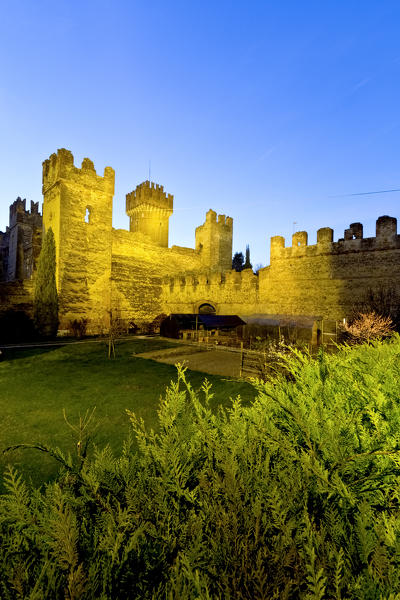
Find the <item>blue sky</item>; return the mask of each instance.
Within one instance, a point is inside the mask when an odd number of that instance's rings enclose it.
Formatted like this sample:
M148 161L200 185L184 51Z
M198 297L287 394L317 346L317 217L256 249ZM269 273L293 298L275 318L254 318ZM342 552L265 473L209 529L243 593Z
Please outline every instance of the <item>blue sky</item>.
M0 230L8 224L8 205L18 196L41 201L41 162L60 147L66 147L73 152L77 166L85 155L92 159L99 174L107 164L115 169L114 227L128 228L124 195L147 177L150 159L152 178L175 196L174 213L170 220L170 244L194 246L194 228L202 222L209 207L234 218L234 251L244 251L248 242L253 263L268 264L270 236L284 235L288 245L294 228L309 231L309 243L314 243L318 227L331 226L335 231L335 241L352 221L362 221L365 235L374 235L375 218L384 214L399 217L400 192L350 196L346 194L400 188L400 1L230 1L84 1L0 0Z

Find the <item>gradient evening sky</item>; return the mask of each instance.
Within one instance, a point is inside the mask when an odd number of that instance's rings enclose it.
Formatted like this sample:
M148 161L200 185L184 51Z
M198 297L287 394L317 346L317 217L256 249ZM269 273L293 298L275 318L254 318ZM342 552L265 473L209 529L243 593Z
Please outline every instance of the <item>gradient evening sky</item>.
M99 174L108 164L116 170L113 227L128 228L124 195L147 178L150 158L152 179L174 195L174 214L170 220L170 244L194 246L194 228L202 223L209 208L234 218L234 251L243 251L249 242L253 264L269 262L269 237L284 234L288 246L293 229L309 231L309 243L315 243L317 228L332 226L336 241L351 222L362 221L366 236L375 235L375 219L383 214L399 217L400 192L360 195L351 194L400 188L400 4L399 0L273 1L127 1L0 0L0 230L8 224L8 206L18 196L41 201L41 162L60 147L71 149L78 167L85 156L92 159Z

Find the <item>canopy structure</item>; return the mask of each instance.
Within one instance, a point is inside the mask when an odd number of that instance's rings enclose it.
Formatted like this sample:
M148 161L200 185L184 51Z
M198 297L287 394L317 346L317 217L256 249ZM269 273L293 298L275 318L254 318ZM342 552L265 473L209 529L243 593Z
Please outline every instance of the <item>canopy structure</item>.
M287 315L256 313L249 315L240 315L240 317L247 325L270 326L291 327L312 328L316 322L322 321L322 316Z
M243 338L252 338L259 337L264 338L269 337L277 339L283 339L287 341L305 342L315 344L321 343L322 339L321 335L323 331L323 321L321 316L268 314L256 313L249 315L240 315L245 324L241 329L241 334Z
M239 326L245 325L245 321L236 315L224 315L202 314L171 314L161 323L160 330L160 335L167 337L179 338L182 331L187 330L229 330L234 329Z

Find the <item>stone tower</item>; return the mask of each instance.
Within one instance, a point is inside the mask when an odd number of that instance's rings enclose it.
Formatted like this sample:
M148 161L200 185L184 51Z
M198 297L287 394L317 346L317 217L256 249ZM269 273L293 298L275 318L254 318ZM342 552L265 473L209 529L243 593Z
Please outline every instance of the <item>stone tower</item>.
M155 244L161 247L168 247L168 240L169 218L173 211L173 195L165 193L163 186L146 181L137 186L135 190L126 195L126 212L130 219L130 231L143 233Z
M204 224L196 228L195 236L196 240L196 250L201 252L201 261L205 268L213 270L231 270L232 266L232 245L233 219L224 215L218 215L218 219L216 212L210 209L206 215L206 220Z
M43 162L43 222L45 230L51 227L54 233L56 246L56 280L60 305L60 329L67 328L71 320L78 318L87 318L89 322L88 328L100 330L107 328L109 321L111 277L112 209L114 189L114 170L110 167L105 168L103 177L97 174L92 161L85 157L80 168L75 167L72 153L65 149L59 149L56 154L52 154L49 159Z
M0 232L0 281L26 280L32 277L40 251L41 245L42 223L42 217L39 211L39 203L30 202L30 211L26 209L26 199L22 200L19 196L10 207L9 228L8 226L5 233Z

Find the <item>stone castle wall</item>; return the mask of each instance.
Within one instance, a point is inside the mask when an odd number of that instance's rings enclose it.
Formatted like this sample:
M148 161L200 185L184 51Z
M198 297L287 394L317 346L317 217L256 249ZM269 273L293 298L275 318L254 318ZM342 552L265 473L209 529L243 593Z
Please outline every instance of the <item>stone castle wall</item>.
M365 300L370 291L378 293L382 290L393 290L400 299L400 237L397 233L397 219L385 216L378 219L376 225L376 238L362 238L362 224L354 223L345 232L345 237L333 243L333 230L329 228L319 229L316 245L307 246L307 232L298 232L293 235L291 247L286 247L284 238L277 236L271 239L271 255L270 266L260 270L257 277L250 269L237 273L233 271L200 277L188 277L171 279L163 281L163 301L167 312L195 312L202 302L211 303L219 314L236 314L247 315L255 313L317 316L337 320L350 315L354 307Z
M270 267L260 272L260 299L268 299L270 306L289 314L301 314L322 315L328 318L337 319L350 316L354 306L364 301L370 290L377 292L381 289L395 289L400 298L400 238L397 234L397 220L391 217L383 216L376 221L376 237L363 238L362 225L354 222L345 232L344 237L337 242L333 242L333 230L324 227L317 232L317 244L308 246L306 231L294 234L291 247L285 247L283 238L272 238Z
M396 219L385 216L377 220L375 238L363 238L363 226L354 222L337 242L333 242L333 230L327 227L317 231L317 244L309 245L307 232L294 233L291 247L285 247L284 237L272 237L270 266L263 268L255 275L250 268L240 272L232 271L232 219L209 210L203 225L197 226L195 248L168 247L168 222L173 210L173 196L165 193L163 187L146 181L127 195L127 212L130 217L130 231L112 229L112 206L114 190L114 170L107 166L102 175L97 174L92 161L85 157L80 168L76 167L70 150L60 149L43 163L43 225L46 230L51 226L55 235L57 268L56 276L60 305L60 329L68 329L72 319L87 318L92 333L108 330L111 313L126 322L140 324L151 321L160 314L197 312L202 304L212 304L218 314L249 315L255 313L318 316L336 320L350 315L355 304L362 301L371 290L393 289L400 299L400 240ZM32 274L40 246L41 218L37 205L32 204L30 213L26 211L24 202L19 199L11 207L10 226L4 234L0 233L0 255L3 277L15 282L1 287L2 308L10 306L28 306L32 291Z
M190 275L164 279L162 287L162 302L166 313L196 313L202 304L210 304L215 307L217 314L251 314L257 311L253 308L259 304L259 279L250 268L240 272L231 269L225 272L217 271L200 274Z
M55 237L57 266L56 279L59 296L60 329L68 328L69 322L75 318L88 318L94 330L101 330L108 327L110 304L112 205L114 190L114 170L106 166L103 176L98 175L91 160L85 157L80 168L75 168L72 153L62 148L43 163L43 223L46 230L51 226Z
M0 313L5 312L9 310L25 312L28 316L33 317L33 308L32 301L34 290L34 284L32 279L23 281L19 280L4 282L0 282Z
M151 243L147 237L143 234L114 229L112 233L112 304L117 314L125 321L132 321L137 324L152 320L164 311L161 295L162 278L180 273L198 272L202 270L201 255L193 249L176 247L168 248L159 247Z
M56 278L60 301L60 329L67 329L72 319L87 318L89 323L89 331L96 332L107 330L111 312L125 321L139 323L150 322L164 311L161 293L162 278L179 274L198 273L217 268L224 268L231 263L232 249L232 219L221 214L216 220L214 211L209 211L205 224L200 227L202 239L195 249L168 246L168 221L173 209L173 195L164 193L164 187L145 181L126 197L127 212L130 217L130 231L112 229L112 202L114 190L114 171L109 167L105 168L103 177L98 175L91 160L84 158L81 168L75 167L71 151L60 149L43 163L43 220L45 229L52 227L55 236L57 257L57 271Z

